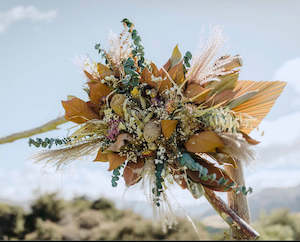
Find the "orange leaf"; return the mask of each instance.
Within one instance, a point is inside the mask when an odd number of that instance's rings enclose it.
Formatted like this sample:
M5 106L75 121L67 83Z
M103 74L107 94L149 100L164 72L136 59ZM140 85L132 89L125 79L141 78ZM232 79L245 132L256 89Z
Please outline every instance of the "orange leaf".
M260 143L260 141L258 141L250 137L250 136L243 132L241 132L244 138L249 144L256 145Z
M178 120L161 120L161 124L162 132L165 138L168 139L170 138L176 128L176 126L178 122Z
M74 122L80 124L92 119L99 119L99 116L91 109L87 103L80 99L75 97L71 99L66 101L62 101L62 104L65 110L65 116L66 120Z
M169 79L167 75L163 69L160 69L160 74L162 78L162 80L159 85L159 92L161 93L166 90L171 88L172 87L172 83L170 79Z
M174 66L179 63L182 57L182 56L179 50L178 45L176 45L173 50L172 53L172 55L164 66L163 66L166 71L168 71Z
M152 77L151 77L152 75L150 71L149 71L147 67L145 68L144 68L141 74L141 80L139 80L143 83L147 83L149 86L153 87L157 87L158 83L152 81Z
M171 60L169 59L163 66L163 68L167 71L170 69L171 65Z
M103 153L100 148L95 159L94 158L94 162L106 162L110 161L108 159L108 153Z
M208 170L208 175L215 173L216 175L216 179L214 180L210 179L206 180L200 178L199 175L199 171L193 171L188 169L187 171L186 171L191 180L197 183L201 183L204 186L212 190L222 192L229 191L232 189L227 189L228 185L234 182L230 176L228 175L224 169L217 167L212 163L201 158L197 156L193 156L196 162L197 162L202 166ZM219 184L218 181L222 177L228 181L224 184Z
M131 186L137 183L141 178L142 169L144 166L144 161L142 160L138 160L137 163L132 162L128 162L125 167L123 172L123 176L125 181L125 183L127 186Z
M102 98L107 96L111 91L111 89L106 85L99 82L88 82L88 85L90 89L90 93L89 94L91 102L97 105L101 102L100 101Z
M126 161L127 157L125 156L121 156L118 154L111 152L112 153L107 153L107 156L110 164L109 165L109 169L107 170L111 171L117 168Z
M153 63L150 64L150 65L152 69L152 74L156 77L160 76L159 70L158 70L157 66Z
M85 75L87 76L89 80L94 81L98 80L96 79L98 78L92 77L94 76L85 70L84 71Z
M187 142L185 144L186 149L190 152L196 153L213 152L218 148L223 148L224 144L220 137L215 133L211 131L203 131L203 132L191 136Z
M100 80L106 77L107 76L113 75L113 73L107 66L100 63L98 63L97 66L97 70L100 77Z
M184 76L183 65L183 61L180 62L171 68L168 72L173 81L179 85L184 81Z

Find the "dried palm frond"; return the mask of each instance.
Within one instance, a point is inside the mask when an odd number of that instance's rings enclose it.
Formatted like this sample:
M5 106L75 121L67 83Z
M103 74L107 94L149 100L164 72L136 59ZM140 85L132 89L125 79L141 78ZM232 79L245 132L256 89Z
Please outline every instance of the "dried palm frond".
M241 127L242 131L248 134L255 128L257 127L264 117L268 114L270 110L281 93L286 85L286 82L276 81L263 81L259 82L253 81L239 81L235 89L239 91L237 93L234 98L235 99L240 97L243 95L252 91L258 91L255 95L248 100L241 104L233 108L232 110L237 113L246 114L254 118L247 123L250 125Z

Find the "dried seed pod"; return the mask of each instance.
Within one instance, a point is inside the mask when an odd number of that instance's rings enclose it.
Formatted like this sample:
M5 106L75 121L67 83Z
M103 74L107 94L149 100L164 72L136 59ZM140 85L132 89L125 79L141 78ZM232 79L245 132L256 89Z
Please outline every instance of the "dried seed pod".
M155 141L159 137L161 133L161 129L160 125L155 123L156 122L150 121L147 123L146 123L144 128L143 135L145 139L148 143L151 143Z
M118 114L118 115L122 117L124 116L123 109L123 104L126 98L125 95L121 94L115 94L112 98L110 104L110 105L114 112Z

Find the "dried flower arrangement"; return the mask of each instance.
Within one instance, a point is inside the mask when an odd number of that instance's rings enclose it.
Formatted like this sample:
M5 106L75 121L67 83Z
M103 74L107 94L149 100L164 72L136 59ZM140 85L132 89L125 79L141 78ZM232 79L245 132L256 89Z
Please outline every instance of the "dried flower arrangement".
M79 125L78 130L65 139L30 139L29 144L50 148L54 144L63 146L57 149L41 152L35 157L37 161L55 162L58 167L86 155L95 154L95 162L109 162L109 171L113 171L112 186L116 186L121 173L127 186L132 186L140 182L149 182L153 205L159 207L164 200L167 184L176 182L184 189L188 189L194 198L198 198L207 191L232 192L247 194L251 189L239 185L226 173L224 166L237 167L236 160L251 161L254 157L254 152L251 148L259 142L250 137L249 133L256 128L269 111L285 86L284 82L277 81L269 82L242 81L238 80L240 68L242 64L240 55L215 57L223 42L222 34L217 28L199 54L193 57L189 51L182 57L177 45L174 49L172 55L164 66L160 69L151 61L145 59L141 39L133 24L127 19L122 20L124 28L120 35L111 35L109 50L103 50L98 43L95 48L104 60L105 64L88 61L84 62L83 71L88 79L86 91L89 98L87 102L72 96L62 103L65 110L65 119Z

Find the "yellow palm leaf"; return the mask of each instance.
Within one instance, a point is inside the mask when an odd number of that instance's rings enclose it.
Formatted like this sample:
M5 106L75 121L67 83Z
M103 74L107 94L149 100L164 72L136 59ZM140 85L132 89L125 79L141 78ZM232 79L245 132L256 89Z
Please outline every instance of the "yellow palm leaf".
M258 93L256 94L247 101L233 108L232 110L239 114L245 114L251 118L253 119L249 119L248 125L242 125L241 129L244 133L248 134L255 128L259 125L262 120L269 112L274 104L276 100L280 95L284 88L287 82L277 81L263 81L259 82L253 81L238 81L237 85L234 90L238 92L237 93L234 98L237 98L248 92L253 91L258 91Z

